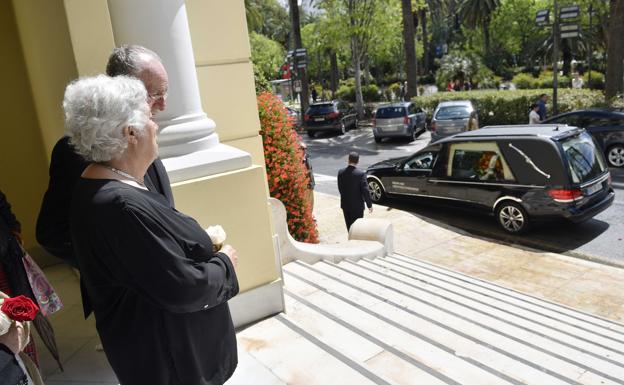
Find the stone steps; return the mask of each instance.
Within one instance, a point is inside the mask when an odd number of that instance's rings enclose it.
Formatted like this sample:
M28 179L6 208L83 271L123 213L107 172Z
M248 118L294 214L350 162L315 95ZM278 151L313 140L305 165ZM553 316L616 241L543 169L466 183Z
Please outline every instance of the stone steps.
M270 368L274 375L287 384L537 384L624 384L624 326L411 258L395 254L371 260L347 261L336 264L321 262L311 265L296 261L284 266L286 313L275 316L238 333L239 344L260 363Z

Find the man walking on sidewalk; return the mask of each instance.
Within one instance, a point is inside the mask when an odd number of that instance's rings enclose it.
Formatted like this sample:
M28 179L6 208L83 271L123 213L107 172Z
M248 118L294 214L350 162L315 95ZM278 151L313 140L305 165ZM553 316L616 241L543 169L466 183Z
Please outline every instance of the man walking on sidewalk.
M368 189L365 172L356 168L359 161L359 154L355 152L350 152L348 158L348 166L339 170L337 179L339 192L341 197L341 206L348 231L351 226L358 218L362 218L364 214L364 201L371 214L373 210L370 193Z

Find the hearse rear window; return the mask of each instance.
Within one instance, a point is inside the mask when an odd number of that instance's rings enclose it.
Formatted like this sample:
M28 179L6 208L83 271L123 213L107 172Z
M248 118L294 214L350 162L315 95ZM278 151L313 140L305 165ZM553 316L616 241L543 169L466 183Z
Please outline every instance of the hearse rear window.
M606 169L600 150L595 144L591 136L585 132L579 135L562 141L563 150L569 166L570 175L572 179L573 183L583 183L592 179L602 174Z
M485 181L504 182L516 181L506 161L502 155L497 143L493 142L459 143L451 144L449 150L449 163L447 169L447 176L453 178Z

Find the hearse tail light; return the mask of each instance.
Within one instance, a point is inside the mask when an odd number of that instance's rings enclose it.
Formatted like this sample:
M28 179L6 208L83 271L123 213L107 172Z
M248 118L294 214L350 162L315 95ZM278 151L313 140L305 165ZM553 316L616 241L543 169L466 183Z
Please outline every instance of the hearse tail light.
M581 189L549 189L549 194L556 202L565 203L569 203L583 197Z
M332 112L327 115L327 118L332 119L336 118L340 115L339 114L338 112Z
M430 130L433 132L436 131L437 125L435 122L432 122L430 126Z
M372 120L372 126L375 127L376 127L376 117L373 117Z
M307 121L311 120L310 119L310 115L309 114L305 114L304 116L304 120Z
M405 116L404 119L404 125L409 125L410 120L409 117Z
M610 172L609 171L608 178L608 185L611 186L612 184L612 177Z

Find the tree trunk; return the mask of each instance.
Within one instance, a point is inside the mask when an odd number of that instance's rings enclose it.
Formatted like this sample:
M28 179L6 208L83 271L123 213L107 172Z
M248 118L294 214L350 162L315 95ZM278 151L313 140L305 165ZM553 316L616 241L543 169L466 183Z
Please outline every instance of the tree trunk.
M403 36L406 61L406 68L407 86L406 95L408 99L417 96L417 69L415 45L414 24L411 4L411 0L401 0L402 8L403 30Z
M364 83L366 86L370 85L370 62L368 56L365 56L363 59L364 75Z
M427 13L425 7L419 10L422 31L423 53L423 73L428 74L431 69L431 65L429 51L430 51L427 24Z
M300 25L299 9L297 0L289 0L289 7L294 49L302 48L302 43ZM309 105L308 81L305 68L295 68L296 78L301 81L301 112L306 111Z
M484 55L486 59L489 58L490 50L490 45L489 20L487 20L483 22L483 28L484 48Z
M563 70L563 75L568 76L570 75L571 69L571 64L573 57L569 39L562 39L561 48L563 61L562 72Z
M610 12L608 34L607 69L605 81L605 91L607 100L619 94L624 92L624 39L621 37L624 36L624 0L610 0Z
M330 69L331 77L331 83L332 99L334 99L338 86L338 80L340 76L339 71L336 51L329 51L331 71Z
M364 104L362 92L361 77L361 61L359 52L360 48L355 37L352 37L351 40L352 58L354 71L355 89L355 93L356 109L359 121L364 119Z

